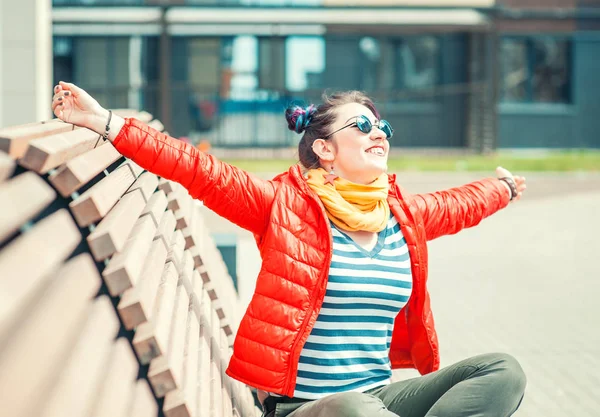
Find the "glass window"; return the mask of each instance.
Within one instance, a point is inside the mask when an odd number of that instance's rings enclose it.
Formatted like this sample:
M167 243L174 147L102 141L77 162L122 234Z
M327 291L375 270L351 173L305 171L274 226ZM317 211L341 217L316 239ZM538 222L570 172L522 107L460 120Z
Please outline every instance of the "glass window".
M533 100L539 102L564 102L569 101L569 90L568 86L569 74L569 50L567 41L547 38L532 40L531 45L534 64L532 74L532 78Z
M501 65L501 93L503 101L565 103L570 101L570 70L569 65L570 41L548 37L537 37L535 38L507 38L502 40L500 53Z
M224 62L230 64L229 68L231 72L230 83L228 87L228 97L235 100L250 99L254 98L256 90L258 86L258 77L257 73L258 67L258 39L254 36L237 36L224 46Z
M320 37L303 37L293 36L286 39L286 89L293 92L300 92L308 90L322 89L322 74L325 68L325 41Z
M526 99L527 95L527 81L529 77L526 42L522 40L508 39L502 42L501 49L501 53L502 89L502 99L509 101L522 101Z
M395 87L401 89L408 89L408 90L425 88L437 85L439 81L440 46L439 39L433 36L411 36L396 41L394 47L396 76L395 79Z

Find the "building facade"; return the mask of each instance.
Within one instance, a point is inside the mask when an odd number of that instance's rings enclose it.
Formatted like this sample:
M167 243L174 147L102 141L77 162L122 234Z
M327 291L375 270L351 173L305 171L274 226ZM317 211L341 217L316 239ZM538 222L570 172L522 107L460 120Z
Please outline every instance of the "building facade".
M298 138L286 128L283 111L288 104L318 102L323 91L361 89L373 96L383 116L395 126L394 146L468 148L478 151L507 147L551 147L565 148L600 147L600 117L600 5L600 1L550 0L368 0L357 1L325 0L54 0L52 15L54 80L70 80L84 87L108 108L143 108L159 117L173 136L209 141L215 146L244 147L275 147L296 145Z

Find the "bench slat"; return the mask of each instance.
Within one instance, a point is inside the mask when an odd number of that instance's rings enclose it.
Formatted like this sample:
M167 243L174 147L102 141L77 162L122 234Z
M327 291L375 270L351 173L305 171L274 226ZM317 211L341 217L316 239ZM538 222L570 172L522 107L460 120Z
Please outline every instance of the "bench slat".
M166 247L171 247L171 243L175 228L176 222L173 212L170 210L165 211L162 217L154 239L161 239L164 243Z
M104 217L136 179L129 166L122 165L78 197L78 198L69 204L72 212L75 217L78 224L82 227L88 226Z
M47 395L72 347L87 317L86 311L91 308L92 298L96 293L100 285L100 278L95 265L88 254L83 254L66 263L53 277L49 290L35 303L24 321L11 334L0 354L0 397L3 415L12 416L38 415L35 409L44 405L40 403Z
M102 389L99 395L98 402L94 410L90 415L93 417L126 417L127 412L130 407L130 403L133 392L138 371L138 364L126 338L120 338L115 342L105 378L102 384Z
M158 409L155 399L150 389L146 380L141 379L137 381L134 391L133 399L130 410L127 415L129 417L156 417Z
M141 121L144 123L148 123L154 118L151 114L145 111L140 111L129 109L113 109L112 112L124 118L133 118Z
M87 238L88 243L96 261L101 261L122 250L129 236L144 208L146 203L143 196L142 191L138 189L133 192L125 194L102 220L91 234Z
M92 149L102 142L97 133L87 129L78 129L76 130L60 133L30 141L27 149L20 161L21 165L41 174L47 173L50 169L55 168L71 159Z
M16 166L15 162L14 162L6 152L0 151L0 183L4 181L12 175Z
M74 126L63 122L58 119L44 122L39 122L16 126L0 129L0 149L8 154L13 159L17 159L23 157L28 147L29 142L38 138L66 132L74 130Z
M189 319L188 315L189 307L189 295L184 285L178 285L175 303L174 312L170 326L170 333L167 351L160 356L151 360L148 376L155 393L156 397L162 397L174 389L182 387L183 360L185 345L186 329Z
M227 338L223 329L220 329L219 334L220 339L221 355L221 364L220 368L221 372L222 388L223 414L229 416L233 414L233 408L230 381L229 377L226 375L225 370L229 361L230 356Z
M0 184L0 199L3 203L2 214L0 217L0 242L4 241L7 237L15 232L25 223L38 214L56 198L56 193L37 174L30 172L26 172L4 183Z
M182 186L179 183L161 178L159 182L158 188L164 191L167 195L167 196L175 192L183 192L187 193L187 190Z
M63 197L67 197L87 183L121 157L121 155L114 147L111 143L107 142L100 146L70 160L49 176L49 180Z
M168 348L169 336L169 328L171 324L171 320L175 305L178 277L177 271L171 262L165 263L165 271L162 278L161 284L156 293L155 309L153 312L151 320L141 324L136 330L133 341L133 345L140 361L143 364L148 364L153 358L166 354Z
M159 120L155 119L148 123L148 126L152 128L161 132L164 131L164 126Z
M149 216L139 217L122 250L113 256L102 274L111 295L115 296L119 295L136 284L141 275L145 260L151 248L156 229L155 225Z
M201 316L199 317L200 331L198 358L198 373L197 408L199 417L208 417L212 415L211 411L211 350L210 346L211 332L211 327L210 323L211 319L210 304L210 300L205 290L199 296L201 305L200 306Z
M72 252L81 240L81 236L78 230L67 211L63 209L45 218L39 222L30 230L11 242L0 253L0 338L13 319L38 289L46 283L52 274Z
M145 260L143 269L138 283L134 287L127 289L122 295L118 307L118 311L121 318L126 329L130 330L149 320L152 314L156 293L164 273L167 251L162 241L156 239L152 244L149 252Z
M110 300L107 296L101 296L95 300L89 317L73 351L70 356L60 377L56 382L51 398L45 403L40 417L84 416L89 414L90 409L96 398L96 393L108 361L110 352L119 328L119 323Z
M184 356L183 379L182 388L171 391L166 395L163 408L166 417L193 417L196 415L197 403L198 360L199 336L199 327L198 320L190 309L189 321L187 330L185 351Z
M150 172L143 172L132 185L127 192L128 193L132 192L139 189L142 193L144 197L146 204L157 188L158 183L158 179L156 175Z
M181 231L179 230L175 230L171 243L171 246L168 252L167 261L173 262L178 272L181 272L184 251L185 249L185 240Z
M167 207L167 198L163 190L158 190L157 192L153 193L143 211L141 216L149 215L152 219L157 228L159 226L160 222L165 211Z

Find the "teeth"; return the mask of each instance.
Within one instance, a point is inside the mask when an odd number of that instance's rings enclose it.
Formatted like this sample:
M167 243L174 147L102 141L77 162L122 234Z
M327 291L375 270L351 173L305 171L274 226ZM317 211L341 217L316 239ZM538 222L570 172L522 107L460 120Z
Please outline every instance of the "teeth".
M384 154L384 153L383 149L379 148L372 148L366 151L369 153L371 153L376 155L383 156Z

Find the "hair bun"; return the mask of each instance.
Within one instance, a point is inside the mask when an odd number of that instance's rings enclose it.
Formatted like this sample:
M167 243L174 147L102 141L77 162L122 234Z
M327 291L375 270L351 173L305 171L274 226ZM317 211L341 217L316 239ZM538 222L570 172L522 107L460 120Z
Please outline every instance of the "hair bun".
M316 111L316 106L312 105L305 108L298 106L293 106L286 109L285 114L286 119L288 124L288 128L293 131L300 134L307 128L313 116Z

